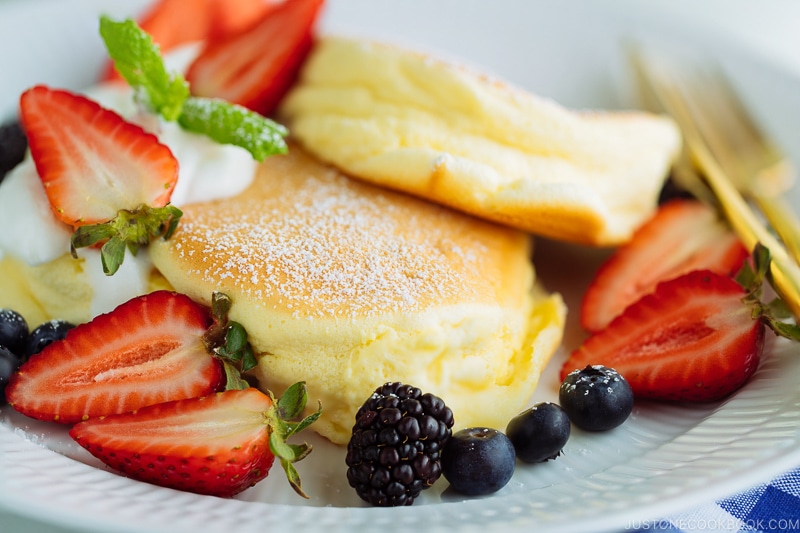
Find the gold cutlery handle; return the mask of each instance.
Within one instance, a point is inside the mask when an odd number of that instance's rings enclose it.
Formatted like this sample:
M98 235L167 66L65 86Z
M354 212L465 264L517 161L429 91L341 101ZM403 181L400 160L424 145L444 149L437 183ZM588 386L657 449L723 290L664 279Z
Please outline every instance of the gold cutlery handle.
M753 250L758 242L770 250L771 260L770 271L774 289L790 309L796 321L800 324L800 267L793 260L781 244L766 228L755 215L736 188L731 183L709 152L697 139L693 139L689 144L691 150L698 163L703 169L708 183L717 197L731 225L749 250Z

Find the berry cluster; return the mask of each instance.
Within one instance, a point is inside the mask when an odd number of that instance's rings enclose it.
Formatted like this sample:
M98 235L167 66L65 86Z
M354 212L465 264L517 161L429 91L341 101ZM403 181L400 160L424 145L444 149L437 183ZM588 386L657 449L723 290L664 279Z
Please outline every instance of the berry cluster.
M488 495L502 489L514 475L517 459L526 463L538 463L557 458L568 441L572 424L587 431L603 431L619 426L627 419L633 409L633 394L626 380L613 369L597 365L573 371L560 385L559 403L540 402L510 420L504 432L492 428L478 427L465 428L452 434L453 414L439 398L403 383L388 383L377 389L358 411L346 457L348 481L362 499L375 506L411 505L420 493L442 475L456 492L470 496Z
M43 323L30 332L27 322L22 315L12 309L0 309L0 401L5 402L5 388L13 373L17 371L23 362L41 351L48 345L56 340L64 338L67 332L74 326L70 323L62 320L54 320Z

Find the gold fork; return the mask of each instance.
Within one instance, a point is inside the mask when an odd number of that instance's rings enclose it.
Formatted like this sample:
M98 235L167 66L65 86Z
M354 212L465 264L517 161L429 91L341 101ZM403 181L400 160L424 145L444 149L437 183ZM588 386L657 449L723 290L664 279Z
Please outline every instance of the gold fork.
M686 102L711 153L732 183L740 192L754 201L795 261L800 264L800 221L781 195L793 184L794 168L784 155L759 128L727 80L718 72L696 72L692 80L684 78Z
M753 250L758 242L770 250L772 259L770 271L774 288L790 309L796 321L800 321L800 226L791 209L779 194L791 182L788 178L789 164L758 129L728 84L718 75L691 73L680 67L669 67L666 63L650 59L646 61L640 53L633 53L633 63L646 105L665 111L675 119L683 133L686 151L684 157L691 160L703 174L704 180L685 163L680 165L680 177L684 185L702 199L716 201L747 248ZM780 238L773 235L744 199L742 192L754 201Z

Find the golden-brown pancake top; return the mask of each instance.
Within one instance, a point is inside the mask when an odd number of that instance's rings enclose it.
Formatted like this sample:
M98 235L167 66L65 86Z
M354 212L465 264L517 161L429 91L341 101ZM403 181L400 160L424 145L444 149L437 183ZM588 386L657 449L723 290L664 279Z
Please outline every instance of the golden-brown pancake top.
M175 276L184 276L206 290L206 300L214 289L262 302L296 317L354 317L388 313L420 311L428 307L462 303L490 304L519 302L527 286L519 287L520 274L529 268L527 255L518 251L529 246L529 238L519 232L488 223L415 198L355 181L307 156L297 145L291 145L289 155L272 157L264 163L250 188L232 198L186 206L178 229L168 242L157 244L152 251L157 267L174 283ZM168 250L171 260L163 260Z

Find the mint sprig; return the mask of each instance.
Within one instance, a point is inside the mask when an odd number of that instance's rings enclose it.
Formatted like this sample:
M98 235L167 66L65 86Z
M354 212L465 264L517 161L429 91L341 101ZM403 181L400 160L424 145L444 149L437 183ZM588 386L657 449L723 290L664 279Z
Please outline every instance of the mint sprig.
M183 104L190 95L189 86L181 74L168 72L164 64L158 44L133 21L116 22L105 16L101 16L99 30L116 69L135 91L137 100L147 108L163 117L167 121L177 120L181 113Z
M284 137L289 133L285 127L246 108L220 99L190 97L184 103L182 112L177 121L186 130L202 134L221 144L230 144L246 148L256 160L262 161L268 156L287 152Z
M258 161L262 161L270 155L287 153L288 149L284 137L289 134L285 127L259 114L223 100L192 97L189 86L181 74L167 72L159 47L133 20L115 21L105 15L100 18L100 34L117 70L135 91L137 101L150 111L169 121L176 121L185 130L208 136L216 142L238 146L246 150Z

